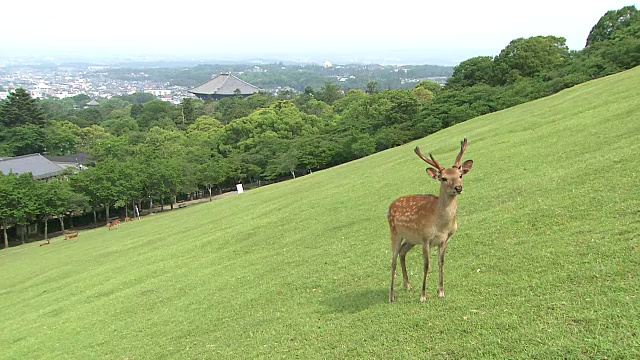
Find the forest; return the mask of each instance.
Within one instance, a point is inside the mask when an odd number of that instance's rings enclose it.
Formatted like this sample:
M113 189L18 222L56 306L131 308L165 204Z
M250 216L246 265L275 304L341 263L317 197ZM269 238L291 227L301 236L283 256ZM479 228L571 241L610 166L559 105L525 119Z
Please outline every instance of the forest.
M453 69L449 66L425 65L406 65L401 67L388 65L380 65L372 64L368 65L354 64L339 65L326 67L322 65L312 64L287 64L279 63L254 65L244 64L203 64L191 67L169 67L163 66L147 67L143 69L126 66L105 71L105 76L112 79L125 80L136 80L139 73L143 72L151 79L171 85L194 87L209 80L212 74L230 72L239 76L244 80L263 89L290 88L298 92L303 92L306 87L319 88L329 79L335 80L340 79L340 86L345 89L357 88L364 89L371 78L375 80L379 89L409 89L413 87L414 83L402 81L408 79L445 78L451 76Z
M23 89L15 89L0 105L0 158L36 153L63 155L85 152L91 154L92 164L87 168L46 182L34 180L30 174L5 174L0 177L0 215L6 248L9 244L8 228L41 221L59 231L76 215L92 212L94 225L117 214L128 214L134 204L143 209L155 204L172 206L176 201L219 193L242 183L252 186L293 178L360 158L414 140L469 119L543 97L580 83L635 67L640 64L640 16L634 5L605 13L591 31L582 50L570 52L563 37L541 36L513 39L498 55L473 57L458 64L445 85L423 80L407 89L390 89L376 80L352 87L331 81L300 84L301 91L284 91L277 94L264 93L205 102L187 97L178 106L162 101L149 94L138 93L99 100L99 106L86 107L89 96L81 95L61 100L34 99ZM23 243L29 235L23 232L15 235ZM258 83L255 77L247 80Z

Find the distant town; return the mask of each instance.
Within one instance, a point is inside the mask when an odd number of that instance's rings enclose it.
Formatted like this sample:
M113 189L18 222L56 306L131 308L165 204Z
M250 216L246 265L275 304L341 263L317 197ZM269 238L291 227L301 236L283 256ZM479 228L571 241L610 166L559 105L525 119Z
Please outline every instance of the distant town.
M91 64L78 62L65 64L37 63L14 64L0 63L0 100L6 99L9 92L21 87L29 92L33 98L53 98L62 99L83 94L95 99L103 99L140 92L151 93L161 100L177 104L187 97L195 97L187 90L209 79L217 73L212 69L225 68L225 65L210 65L211 70L203 74L196 80L192 78L187 81L176 81L175 77L158 76L159 65L151 66L145 63L136 63L123 65L113 64ZM386 81L378 84L386 88L399 87L407 88L420 81L429 80L444 84L453 71L453 67L431 66L437 70L426 73L414 70L410 71L410 67L351 64L347 66L335 65L328 61L316 65L314 69L324 69L323 78L315 78L316 84L307 84L318 86L319 81L332 81L342 84L344 88L362 88L373 77L380 76L374 72L383 70L395 77L393 82ZM288 65L280 64L233 64L234 74L243 78L243 74L263 90L274 93L284 90L298 92L303 91L298 86L274 83L268 80L260 81L259 77L266 77L276 71L287 71ZM161 64L177 72L189 68L178 64ZM290 73L300 72L301 65L289 65ZM207 66L190 64L194 68L202 68ZM301 67L309 70L309 63Z
M73 67L69 66L56 68L22 67L0 68L0 100L5 99L9 92L17 88L23 88L29 92L33 98L55 98L62 99L75 96L80 94L84 94L94 99L101 98L109 98L116 95L123 95L138 92L151 93L160 99L174 103L179 103L184 97L194 97L187 92L188 87L153 81L143 71L132 75L137 79L133 80L119 80L108 77L105 72L106 66L91 65Z

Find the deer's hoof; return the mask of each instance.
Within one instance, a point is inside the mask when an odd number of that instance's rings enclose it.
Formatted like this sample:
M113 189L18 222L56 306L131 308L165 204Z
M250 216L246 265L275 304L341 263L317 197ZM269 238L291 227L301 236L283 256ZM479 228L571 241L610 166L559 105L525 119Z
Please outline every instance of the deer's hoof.
M412 288L412 287L410 283L407 283L406 282L405 287L407 290L411 290Z
M420 302L423 303L426 301L426 296L424 295L423 294L420 298Z

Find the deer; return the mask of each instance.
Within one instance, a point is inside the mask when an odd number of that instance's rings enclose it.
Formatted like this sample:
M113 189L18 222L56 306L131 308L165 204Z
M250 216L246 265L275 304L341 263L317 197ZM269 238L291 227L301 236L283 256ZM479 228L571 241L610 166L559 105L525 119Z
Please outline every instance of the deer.
M109 230L113 229L117 229L119 227L120 221L119 219L117 219L110 221L107 225Z
M77 238L79 235L79 233L77 232L73 233L65 234L64 236L65 240L68 240L72 238Z
M394 200L389 207L387 217L389 224L392 254L389 302L395 303L394 282L397 258L400 258L404 286L409 290L411 286L409 282L405 263L406 255L414 246L420 245L422 250L423 264L423 279L420 300L421 304L426 301L426 283L429 266L429 257L431 248L437 247L439 251L439 280L437 294L439 298L444 298L445 294L443 283L443 269L445 253L449 240L457 229L456 213L457 209L457 196L463 192L462 177L472 169L473 160L467 160L460 166L460 162L467 146L466 137L461 143L461 148L452 168L444 168L430 153L428 158L421 153L419 146L414 149L415 153L430 166L426 170L427 174L432 178L440 182L439 195L407 195Z

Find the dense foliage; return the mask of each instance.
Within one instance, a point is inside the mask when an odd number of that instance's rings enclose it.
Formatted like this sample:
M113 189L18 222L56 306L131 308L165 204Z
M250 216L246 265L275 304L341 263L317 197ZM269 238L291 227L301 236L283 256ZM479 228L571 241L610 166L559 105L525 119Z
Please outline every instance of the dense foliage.
M307 86L318 88L328 81L339 81L345 88L364 88L367 82L374 80L378 82L381 88L401 88L410 89L415 83L416 79L436 78L441 77L445 78L451 75L453 69L449 66L425 65L406 65L401 67L389 65L366 65L354 64L331 66L324 66L313 64L293 64L275 63L258 65L238 64L199 65L192 67L150 67L142 70L127 67L105 70L105 76L119 80L139 80L142 72L147 77L171 85L193 87L210 80L212 75L225 72L231 72L252 84L264 89L281 89L290 88L301 93Z
M104 99L96 107L82 107L89 100L83 95L61 100L34 100L22 89L14 90L0 105L0 157L40 152L63 155L82 151L91 153L96 164L91 168L69 176L70 189L86 198L84 208L105 209L108 220L110 208L133 204L151 203L172 204L178 199L203 191L210 195L240 182L249 183L271 181L297 176L353 160L419 138L468 119L545 96L582 82L640 65L640 17L634 6L607 12L590 33L586 47L580 51L569 51L563 37L539 36L512 40L496 57L474 57L459 64L444 88L435 82L423 81L408 89L388 89L384 79L374 79L349 89L329 80L314 88L299 70L301 92L283 91L277 95L261 93L246 97L232 97L211 103L185 97L179 106L158 100L147 94L135 94ZM5 224L25 224L40 217L77 211L77 202L29 207L11 201L8 196L0 205L0 215ZM5 176L0 190L14 195L20 177ZM79 197L70 191L61 192L70 199ZM251 74L246 74L249 81L258 82Z

